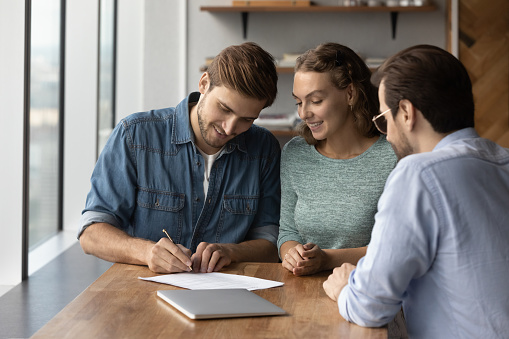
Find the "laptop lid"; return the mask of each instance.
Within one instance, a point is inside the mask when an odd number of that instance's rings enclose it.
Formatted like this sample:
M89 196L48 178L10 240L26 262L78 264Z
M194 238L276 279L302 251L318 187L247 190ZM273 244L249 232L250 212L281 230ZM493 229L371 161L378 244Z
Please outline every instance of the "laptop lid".
M161 290L157 291L157 295L162 299L187 316L192 319L208 319L219 318L242 317L262 316L283 315L287 313L282 309L254 293L245 289L209 289L207 290Z

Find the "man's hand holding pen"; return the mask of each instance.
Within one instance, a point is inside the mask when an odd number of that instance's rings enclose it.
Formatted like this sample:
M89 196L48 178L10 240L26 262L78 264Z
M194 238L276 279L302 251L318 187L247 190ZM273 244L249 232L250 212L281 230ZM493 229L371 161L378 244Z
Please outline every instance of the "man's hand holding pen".
M175 244L169 236L167 238L163 237L155 244L153 246L149 254L149 257L147 261L149 269L156 273L167 273L188 272L192 271L192 261L191 259L192 251L179 244Z
M191 250L179 244L175 244L167 232L163 230L166 236L161 238L152 248L149 255L148 266L151 271L158 273L167 273L190 272L192 271L205 273L218 271L232 262L231 257L231 251L228 244L212 244L204 242L200 243L197 248L196 253L192 254Z

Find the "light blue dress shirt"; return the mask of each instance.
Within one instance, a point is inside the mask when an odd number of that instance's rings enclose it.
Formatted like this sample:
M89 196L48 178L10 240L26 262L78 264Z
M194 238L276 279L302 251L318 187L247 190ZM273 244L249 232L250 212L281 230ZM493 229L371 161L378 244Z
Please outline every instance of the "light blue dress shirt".
M189 118L189 104L197 103L200 94L196 91L174 108L168 108L133 114L122 120L114 130L98 160L91 178L91 189L87 198L78 236L92 223L105 222L125 231L131 236L157 241L165 236L161 229L166 229L174 241L194 251L200 242L219 243L236 243L253 239L266 239L276 245L280 212L280 147L278 141L268 130L254 125L248 130L228 142L217 157L210 172L208 192L204 193L204 159L195 145Z
M433 151L407 156L400 161L389 177L379 202L372 237L365 257L361 259L349 278L349 283L342 291L338 299L339 311L346 320L365 326L376 327L388 323L403 305L409 338L509 338L509 151L488 140L479 137L472 127L448 135L438 143Z

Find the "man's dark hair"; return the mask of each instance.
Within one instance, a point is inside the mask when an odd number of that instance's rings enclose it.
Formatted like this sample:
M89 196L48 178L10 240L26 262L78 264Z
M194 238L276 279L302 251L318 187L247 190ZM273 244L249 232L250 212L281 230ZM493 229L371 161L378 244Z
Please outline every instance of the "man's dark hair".
M404 50L387 59L373 75L371 79L372 83L378 87L383 80L385 88L385 101L394 117L397 113L400 101L407 98L423 115L430 123L435 131L439 133L447 133L467 127L474 127L474 104L471 81L465 68L459 60L444 50L435 46L425 45L417 45Z

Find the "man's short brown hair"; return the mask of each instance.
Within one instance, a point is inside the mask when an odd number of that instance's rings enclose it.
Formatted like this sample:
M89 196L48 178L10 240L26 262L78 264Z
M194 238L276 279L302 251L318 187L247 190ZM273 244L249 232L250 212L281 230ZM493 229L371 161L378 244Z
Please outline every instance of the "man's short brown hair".
M275 65L274 57L255 43L250 42L239 45L230 46L222 50L213 60L207 71L210 78L210 90L215 86L224 86L234 90L248 97L255 98L259 100L266 100L265 108L271 106L275 99L277 94L277 83L278 77Z

